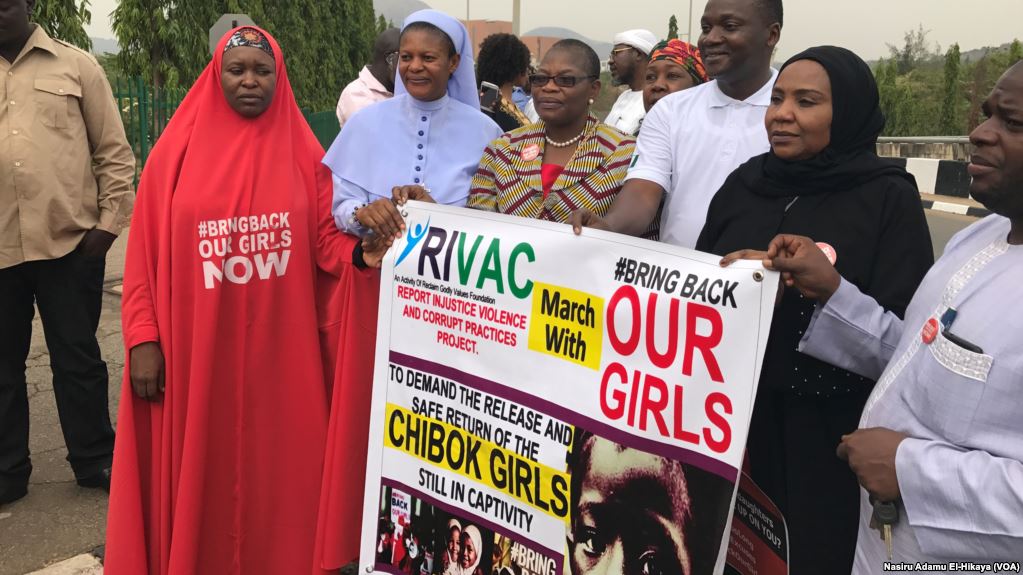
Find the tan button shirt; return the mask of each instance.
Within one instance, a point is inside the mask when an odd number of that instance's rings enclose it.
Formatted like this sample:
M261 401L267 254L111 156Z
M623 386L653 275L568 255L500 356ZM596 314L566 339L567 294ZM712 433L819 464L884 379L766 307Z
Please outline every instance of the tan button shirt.
M124 132L119 112L103 69L91 55L75 47L49 37L41 27L37 26L13 64L0 56L0 270L27 261L60 258L75 248L87 230L97 228L117 234L128 223L134 199L132 184L135 169L134 158Z

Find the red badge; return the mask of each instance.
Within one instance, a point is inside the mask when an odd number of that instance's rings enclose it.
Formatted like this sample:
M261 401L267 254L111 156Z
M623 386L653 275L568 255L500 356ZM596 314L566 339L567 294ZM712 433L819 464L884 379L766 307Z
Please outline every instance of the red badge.
M819 249L823 252L831 264L834 266L837 260L837 253L835 249L829 244L822 242L817 242L816 244Z
M921 335L922 341L926 344L931 344L937 336L939 329L938 321L934 318L930 318L922 329Z
M527 161L531 161L538 157L540 153L540 146L537 144L532 144L527 146L522 150L521 155L522 160Z

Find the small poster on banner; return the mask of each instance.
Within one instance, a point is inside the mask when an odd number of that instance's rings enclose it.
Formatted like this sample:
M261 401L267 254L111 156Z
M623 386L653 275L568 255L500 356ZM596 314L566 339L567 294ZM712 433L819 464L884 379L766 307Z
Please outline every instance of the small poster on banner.
M732 522L725 575L788 575L788 552L787 529L784 518L779 509L745 473L741 475Z

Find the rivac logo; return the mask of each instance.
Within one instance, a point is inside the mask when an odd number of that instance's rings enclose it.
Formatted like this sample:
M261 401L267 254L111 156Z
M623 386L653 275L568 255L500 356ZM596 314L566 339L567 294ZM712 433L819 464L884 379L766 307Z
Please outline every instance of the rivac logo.
M511 240L485 236L458 230L448 230L438 226L431 226L429 219L425 225L417 225L407 233L407 244L395 262L396 268L414 252L418 251L417 275L447 282L454 282L463 286L481 290L488 281L493 283L492 289L499 294L506 294L506 289L519 299L527 298L533 290L533 282L529 278L528 265L536 260L533 246L526 242L513 243L510 251L506 251Z
M430 220L429 217L425 225L421 224L416 224L414 227L414 234L413 229L409 229L406 236L407 244L395 263L395 268L402 263L402 262L426 236L427 232L430 227Z

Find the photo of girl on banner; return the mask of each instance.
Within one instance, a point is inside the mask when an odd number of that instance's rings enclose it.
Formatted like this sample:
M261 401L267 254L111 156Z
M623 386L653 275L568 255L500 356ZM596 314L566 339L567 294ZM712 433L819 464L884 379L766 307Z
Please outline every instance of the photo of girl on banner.
M711 572L717 558L717 552L731 509L729 505L733 486L723 478L673 459L627 447L577 428L569 458L569 471L571 475L571 520L567 534L568 550L567 555L572 575L618 574L625 575L692 575Z

